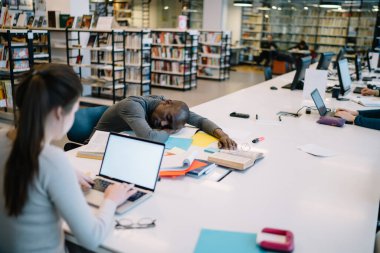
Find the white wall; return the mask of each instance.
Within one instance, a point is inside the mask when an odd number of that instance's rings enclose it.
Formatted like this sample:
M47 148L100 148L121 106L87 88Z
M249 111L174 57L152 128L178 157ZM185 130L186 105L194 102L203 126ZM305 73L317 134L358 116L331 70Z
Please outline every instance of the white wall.
M224 6L226 2L226 0L204 0L203 11L203 29L206 30L222 30L224 29L223 25L225 21L224 20L226 17L225 8Z
M241 32L241 19L242 7L237 7L233 5L233 0L228 0L228 8L227 19L228 21L225 27L227 31L228 30L232 32L232 38L231 42L235 44L235 41L240 40Z

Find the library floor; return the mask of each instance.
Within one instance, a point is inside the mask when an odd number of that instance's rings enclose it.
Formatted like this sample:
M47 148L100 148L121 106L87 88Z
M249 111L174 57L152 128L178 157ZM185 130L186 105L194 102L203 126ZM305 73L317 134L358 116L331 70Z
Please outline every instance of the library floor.
M264 77L261 69L255 67L249 66L239 66L234 68L236 71L230 71L230 79L223 81L219 81L200 79L197 80L197 88L192 90L183 92L181 91L165 89L153 88L151 93L154 95L162 95L168 98L175 100L180 100L186 103L191 107L223 96L234 92L238 90L246 88L264 81Z

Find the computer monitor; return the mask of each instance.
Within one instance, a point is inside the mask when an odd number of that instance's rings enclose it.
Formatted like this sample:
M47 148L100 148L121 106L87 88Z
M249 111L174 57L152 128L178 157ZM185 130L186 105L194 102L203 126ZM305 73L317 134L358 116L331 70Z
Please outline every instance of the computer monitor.
M370 54L370 50L368 50L366 54L367 66L369 72L371 72L372 68L371 70L371 63L370 62L371 58Z
M338 66L337 66L340 89L340 93L343 95L345 95L350 91L351 87L351 79L349 71L348 63L347 59L343 59L339 61L338 62Z
M345 52L345 49L343 48L341 48L338 53L336 57L336 60L335 60L333 68L335 69L336 68L339 61L340 60L345 58L344 56Z
M311 62L311 58L309 55L308 57L304 57L298 60L296 66L296 72L293 80L291 84L287 84L281 88L285 88L293 90L298 89L302 90L303 88L303 82L305 75L306 69L310 66Z
M356 80L359 81L362 79L362 71L361 60L359 55L356 55L355 58L355 66Z
M320 58L317 67L317 69L322 70L328 70L328 68L331 62L332 58L334 55L334 53L330 52L325 52L320 55Z

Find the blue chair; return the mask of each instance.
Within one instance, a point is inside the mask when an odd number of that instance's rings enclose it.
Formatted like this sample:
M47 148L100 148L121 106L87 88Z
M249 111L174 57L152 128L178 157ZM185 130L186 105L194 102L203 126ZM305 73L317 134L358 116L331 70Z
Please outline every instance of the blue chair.
M108 106L99 106L95 107L91 107L80 109L76 112L74 121L73 125L67 134L67 138L71 141L76 143L66 143L64 149L66 151L85 144L91 135L93 131L99 120L103 114L108 108Z

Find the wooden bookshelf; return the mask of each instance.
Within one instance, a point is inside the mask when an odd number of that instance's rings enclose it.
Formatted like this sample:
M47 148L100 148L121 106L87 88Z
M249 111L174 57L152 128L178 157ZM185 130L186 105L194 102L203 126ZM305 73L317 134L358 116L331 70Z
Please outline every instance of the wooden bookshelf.
M152 59L151 78L153 87L168 88L180 90L189 90L196 87L197 59L198 40L199 32L194 30L188 30L184 31L175 29L162 29L158 30L152 30Z
M198 66L197 77L202 79L225 80L229 78L230 61L231 47L231 32L227 31L206 31L202 30L199 37L198 60Z

